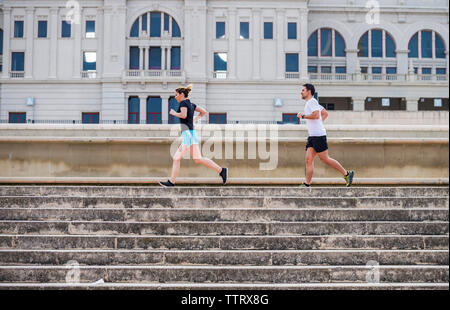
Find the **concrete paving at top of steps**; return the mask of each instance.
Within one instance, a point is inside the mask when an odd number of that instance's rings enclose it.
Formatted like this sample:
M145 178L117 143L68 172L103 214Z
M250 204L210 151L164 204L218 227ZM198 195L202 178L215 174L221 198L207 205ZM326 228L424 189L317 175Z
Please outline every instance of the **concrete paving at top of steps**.
M363 235L393 234L408 235L446 235L449 231L449 223L444 221L422 222L388 222L384 221L376 222L258 222L146 222L66 221L0 221L0 233L5 234L107 234L166 235L257 235L330 235L334 234Z
M179 221L236 221L259 222L281 221L285 222L308 221L437 221L449 221L449 208L418 208L372 209L339 208L287 209L155 209L137 208L129 209L109 208L64 208L60 209L52 208L47 209L41 208L0 208L0 220L28 220L37 221L42 220L85 221L129 221L133 222L146 221L172 222Z
M53 234L39 235L27 234L29 235L7 234L0 236L0 248L6 249L139 249L203 250L208 249L237 250L318 250L341 249L406 250L449 250L449 235L338 235L316 236L246 236L242 235L230 236L170 236L166 235L154 236L124 235L57 235Z
M190 196L178 197L168 197L162 198L158 197L140 198L110 197L63 197L65 196L51 197L15 196L4 196L0 198L0 208L79 208L176 208L272 208L346 208L449 208L449 199L444 197L406 197L402 198L384 197L293 197L252 197L238 196L216 197L212 196L194 197Z
M201 197L206 196L210 197L237 196L260 197L282 197L286 196L293 197L445 197L449 198L449 187L427 187L423 186L419 187L353 187L349 188L343 187L312 187L307 189L296 186L287 187L283 186L278 187L246 186L229 186L223 187L215 186L200 186L194 187L190 186L186 186L171 188L165 188L154 186L66 186L62 185L50 186L46 185L28 186L16 186L6 185L0 187L0 196L33 196L37 197L48 196L102 197L163 197L192 196Z
M0 290L187 290L191 291L200 290L231 290L248 291L271 290L352 290L449 290L449 283L411 283L304 283L300 284L260 283L238 283L226 284L222 283L218 284L212 283L205 284L197 283L115 283L96 284L88 283L83 284L65 283L0 283Z
M67 278L73 279L77 282L92 282L102 278L107 282L174 282L211 283L256 282L274 283L351 282L367 282L369 274L374 272L373 266L213 266L121 266L0 266L0 282L39 282L43 283L66 282ZM421 265L409 266L400 265L392 266L387 265L376 267L380 282L412 282L445 283L449 281L449 266L425 266ZM75 278L79 275L79 280Z
M371 261L376 262L380 265L448 265L449 259L449 254L447 250L302 250L287 250L283 251L277 250L273 251L267 250L209 250L197 251L187 250L183 251L171 250L52 250L22 250L11 249L7 250L0 250L0 265L63 265L75 260L79 265L212 265L216 266L223 265L252 265L256 266L303 265L365 265Z

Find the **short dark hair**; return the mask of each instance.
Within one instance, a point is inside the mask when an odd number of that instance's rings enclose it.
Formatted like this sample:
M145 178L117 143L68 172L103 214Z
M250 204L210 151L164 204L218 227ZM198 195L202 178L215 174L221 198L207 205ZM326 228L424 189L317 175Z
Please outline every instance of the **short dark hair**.
M308 90L311 91L311 95L314 96L315 92L315 87L311 84L304 84L303 87L304 87Z

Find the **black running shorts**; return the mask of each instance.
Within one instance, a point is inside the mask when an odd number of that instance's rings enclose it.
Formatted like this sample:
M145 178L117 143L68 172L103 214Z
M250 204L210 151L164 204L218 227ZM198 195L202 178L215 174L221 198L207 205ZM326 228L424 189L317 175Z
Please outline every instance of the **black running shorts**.
M320 153L325 151L329 149L328 148L327 140L326 136L310 136L308 138L306 146L306 150L311 147L317 152L315 153Z

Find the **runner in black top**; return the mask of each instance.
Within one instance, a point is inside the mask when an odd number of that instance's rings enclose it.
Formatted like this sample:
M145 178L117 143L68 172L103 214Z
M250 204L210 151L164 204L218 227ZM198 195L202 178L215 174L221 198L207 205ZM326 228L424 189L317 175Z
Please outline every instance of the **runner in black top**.
M159 182L160 185L166 187L174 187L180 168L180 163L185 154L190 151L191 155L196 163L215 170L222 178L224 186L226 184L228 176L228 168L222 168L208 158L203 158L201 155L197 133L194 129L194 123L207 114L206 110L192 103L187 99L192 89L191 84L190 86L177 88L175 98L180 104L180 106L177 112L172 109L169 114L180 118L181 129L182 133L183 141L173 158L172 176L167 182ZM194 118L194 112L198 112L201 114Z

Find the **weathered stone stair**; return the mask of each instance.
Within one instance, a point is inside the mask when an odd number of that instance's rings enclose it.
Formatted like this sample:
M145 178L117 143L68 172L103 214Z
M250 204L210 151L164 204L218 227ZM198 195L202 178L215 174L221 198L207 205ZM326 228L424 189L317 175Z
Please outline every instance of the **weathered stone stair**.
M315 187L307 190L294 187L179 187L172 189L153 187L120 186L0 186L0 289L286 289L449 289L449 261L449 187ZM105 284L92 284L102 278Z

